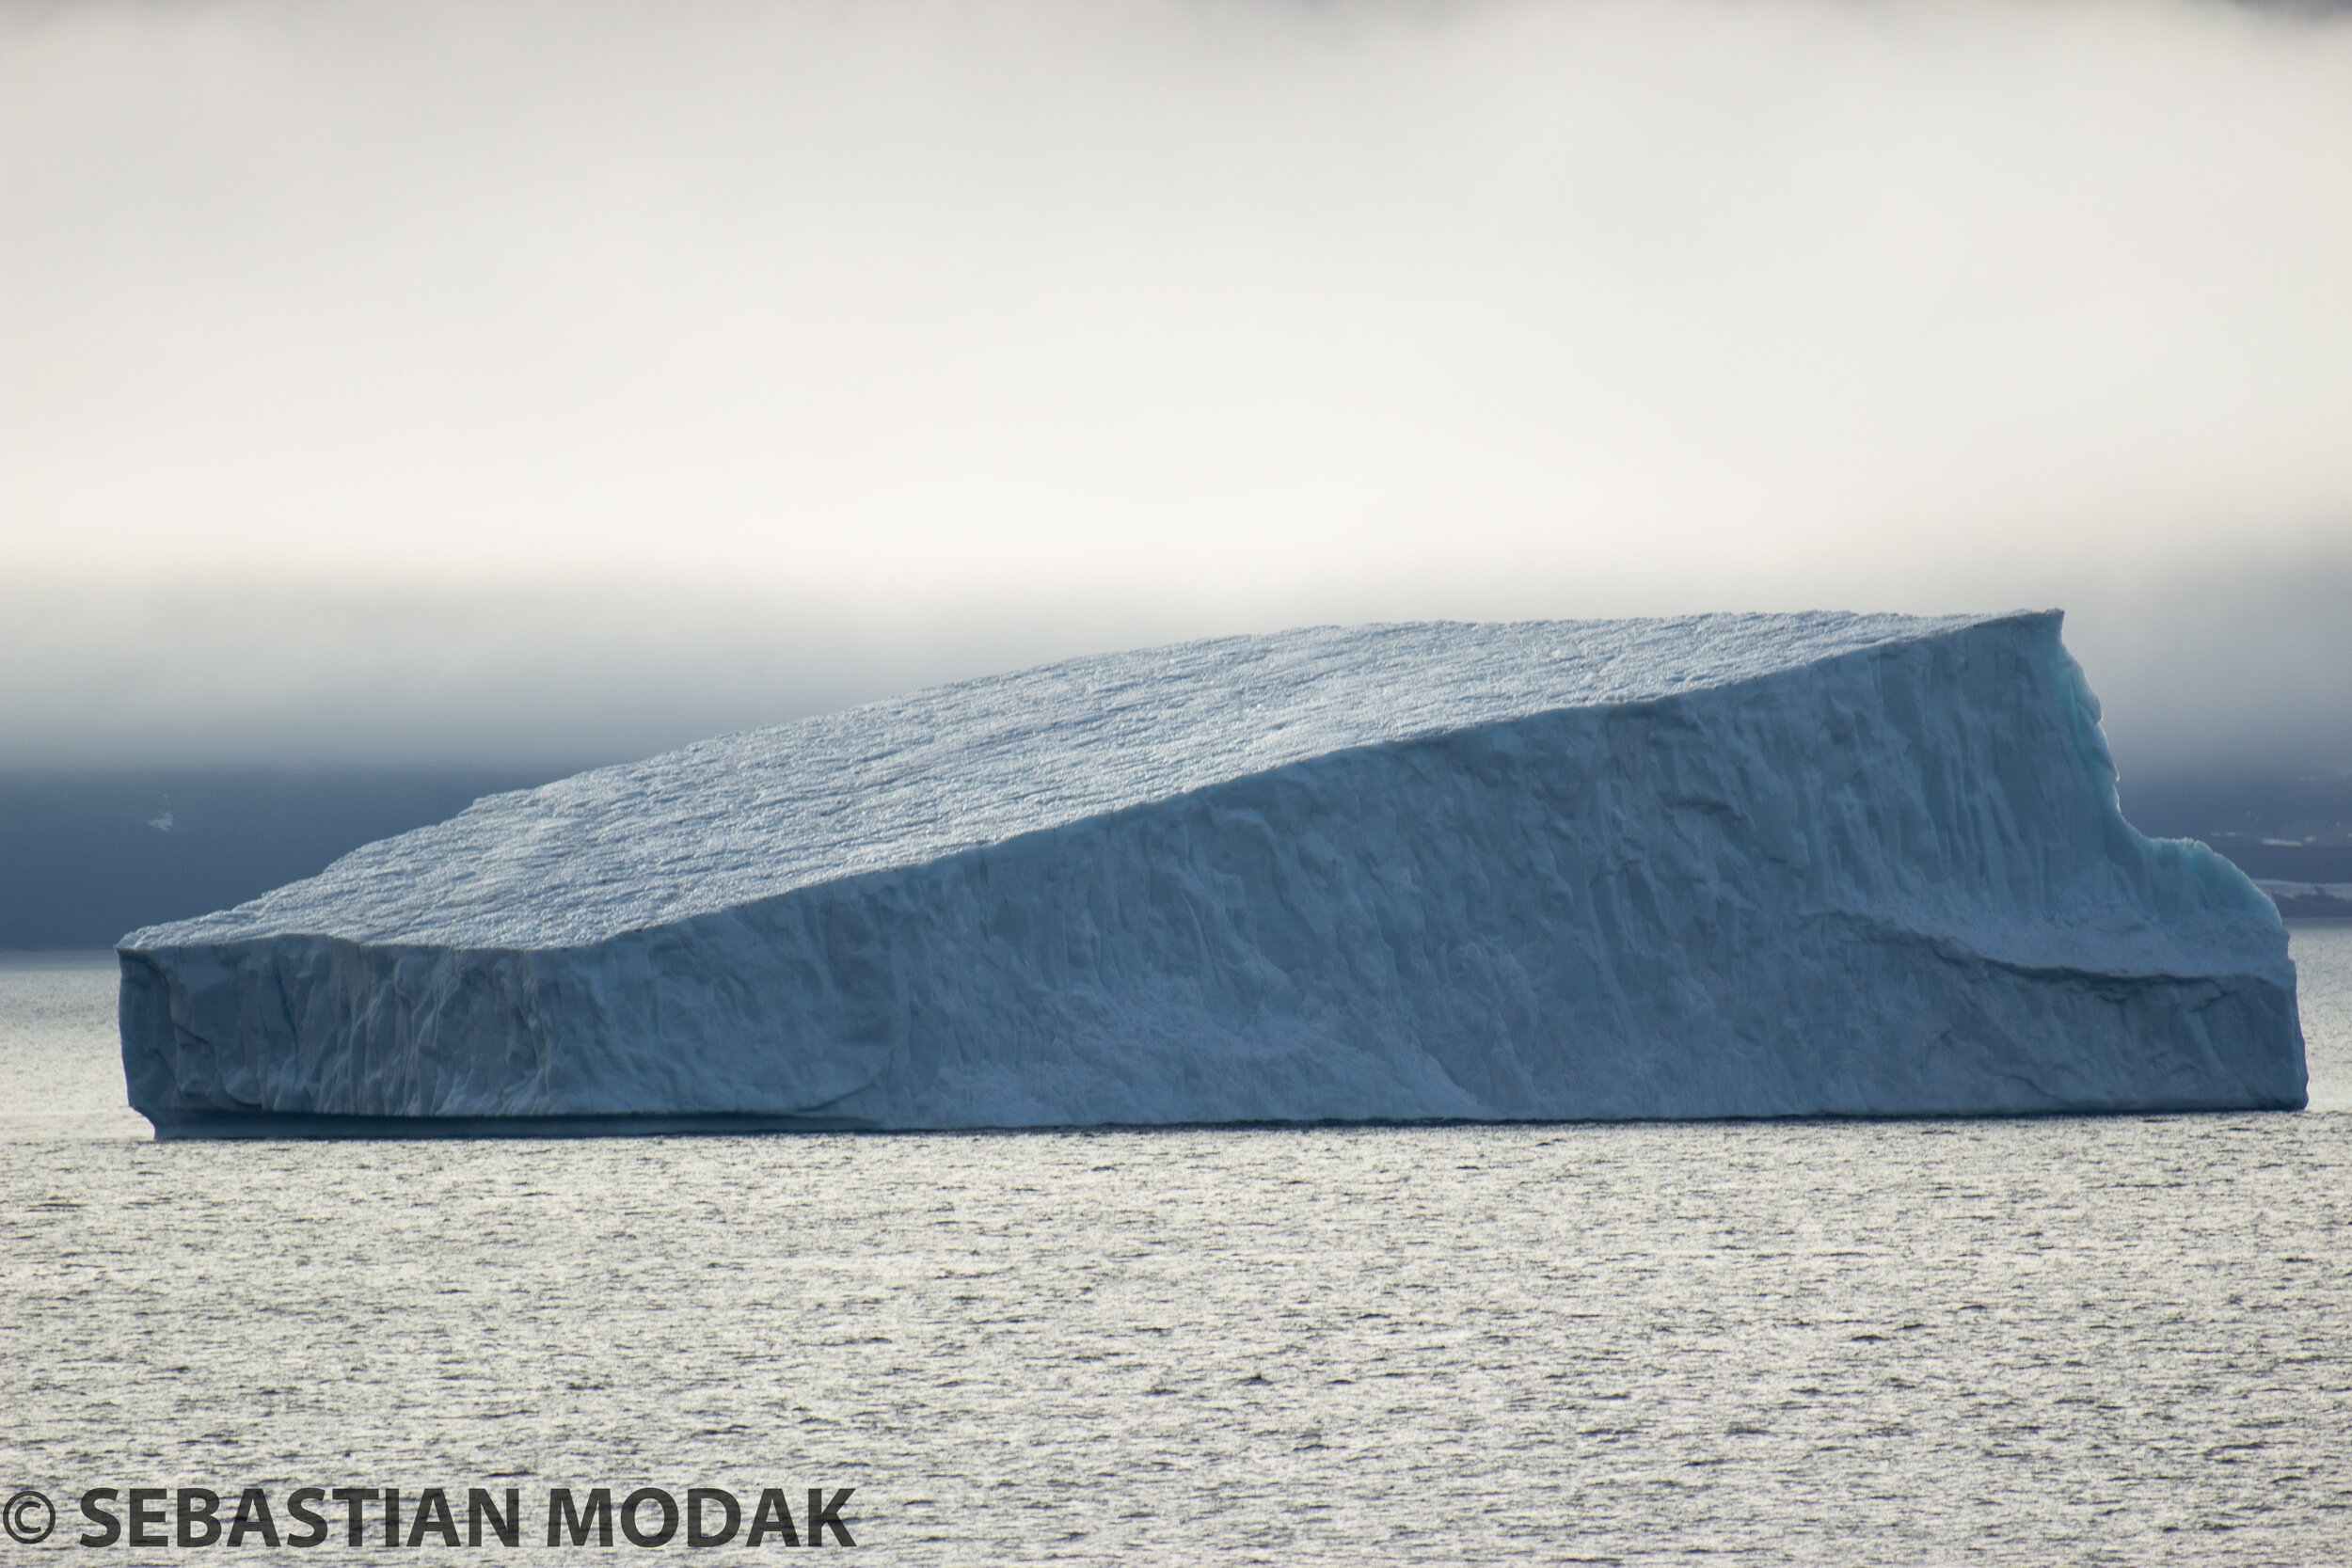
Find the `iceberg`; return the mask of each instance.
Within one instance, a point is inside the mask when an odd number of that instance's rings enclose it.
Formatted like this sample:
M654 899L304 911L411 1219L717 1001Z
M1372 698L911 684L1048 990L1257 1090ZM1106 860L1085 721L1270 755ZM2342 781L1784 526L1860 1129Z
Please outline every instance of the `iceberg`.
M712 740L475 803L453 819L360 848L316 876L224 912L135 931L119 942L121 1041L130 1100L163 1137L976 1128L1180 1123L1921 1116L2300 1107L2306 1070L2283 925L2250 880L2200 843L2146 839L2124 821L2096 704L2050 612L1935 619L1829 613L1301 629L1072 660Z

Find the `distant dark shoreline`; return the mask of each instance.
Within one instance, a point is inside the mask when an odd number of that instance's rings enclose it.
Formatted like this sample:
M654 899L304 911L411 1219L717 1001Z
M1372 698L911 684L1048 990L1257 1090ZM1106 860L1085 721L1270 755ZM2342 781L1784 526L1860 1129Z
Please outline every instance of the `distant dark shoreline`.
M310 875L363 844L448 818L481 796L532 786L578 771L581 764L550 763L539 768L140 770L45 774L0 772L0 951L58 951L106 948L134 928L223 910ZM2201 838L2264 884L2289 918L2352 918L2352 902L2336 887L2352 885L2352 774L2236 771L2152 776L2128 773L2121 789L2126 818L2150 836Z
M2207 844L2258 881L2324 885L2352 884L2352 846L2294 843L2223 834L2203 839Z
M546 769L137 771L34 775L0 773L0 949L46 950L111 947L119 937L142 926L231 907L290 881L307 878L358 846L450 817L481 796L536 785L578 769L553 766Z

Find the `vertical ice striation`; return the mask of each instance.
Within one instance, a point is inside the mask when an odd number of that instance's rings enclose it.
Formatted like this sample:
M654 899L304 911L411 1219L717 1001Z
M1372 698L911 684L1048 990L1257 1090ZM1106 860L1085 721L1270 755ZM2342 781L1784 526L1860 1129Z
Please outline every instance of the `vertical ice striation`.
M785 1127L929 1128L1246 1120L1924 1115L2301 1105L2305 1073L2283 927L2257 889L2201 845L2146 840L2121 817L2096 705L2050 614L1933 620L1827 614L1311 629L1071 661L728 737L478 803L449 822L361 848L318 876L227 912L135 932L122 940L121 1030L131 1101L165 1135Z

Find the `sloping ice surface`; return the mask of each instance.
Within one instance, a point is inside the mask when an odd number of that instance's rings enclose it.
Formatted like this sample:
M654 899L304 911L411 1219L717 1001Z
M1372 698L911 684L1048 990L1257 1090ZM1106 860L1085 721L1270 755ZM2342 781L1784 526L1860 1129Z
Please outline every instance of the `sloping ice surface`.
M1439 734L1549 710L1643 702L1731 683L1990 620L1818 612L1578 623L1423 624L1314 628L1110 655L946 686L821 717L718 737L660 755L481 800L453 819L357 849L321 874L227 911L131 933L122 945L146 948L309 933L365 942L512 948L574 946L694 917L836 879L905 866L1346 749Z

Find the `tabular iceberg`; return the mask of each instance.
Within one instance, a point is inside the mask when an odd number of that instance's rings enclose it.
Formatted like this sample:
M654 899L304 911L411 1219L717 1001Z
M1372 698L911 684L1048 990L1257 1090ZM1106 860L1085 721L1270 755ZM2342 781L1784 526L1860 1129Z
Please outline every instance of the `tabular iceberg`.
M452 820L359 849L315 877L220 914L138 930L121 941L120 1027L131 1101L165 1136L809 1128L960 1128L1172 1122L1926 1115L2300 1106L2306 1076L2283 926L2250 881L2200 844L2146 840L2122 818L2096 705L2050 614L1937 619L1831 614L1320 628L1074 660L735 736L478 802Z

